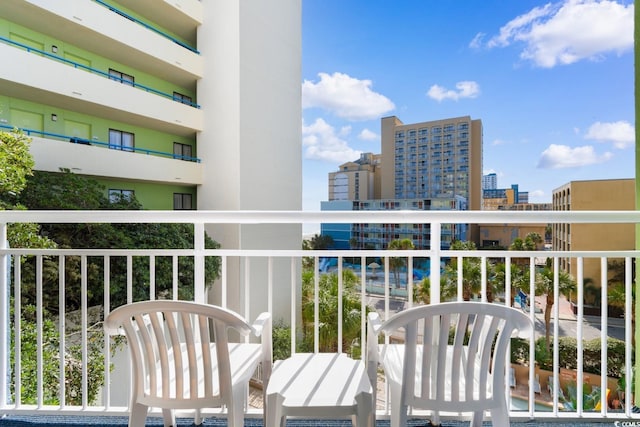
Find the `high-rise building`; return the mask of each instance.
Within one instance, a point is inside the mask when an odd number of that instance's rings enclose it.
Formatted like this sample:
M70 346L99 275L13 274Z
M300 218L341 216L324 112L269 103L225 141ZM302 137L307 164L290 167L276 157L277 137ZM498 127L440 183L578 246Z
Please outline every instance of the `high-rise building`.
M301 210L301 0L281 0L266 2L259 0L174 0L170 2L145 0L57 1L33 0L3 0L0 4L0 49L4 66L0 67L0 128L21 128L33 138L31 149L37 170L57 172L61 168L97 179L113 196L134 194L146 209L271 210ZM251 233L243 233L244 225L227 225L209 232L226 248L258 248L266 242L288 248L300 248L301 230L299 225L251 227ZM230 267L231 276L241 282L242 268ZM233 289L229 298L240 300ZM279 235L277 240L267 239L263 236Z
M466 199L470 210L481 210L482 158L483 137L481 120L477 119L473 120L468 116L410 124L404 124L396 116L382 118L381 142L384 165L382 169L381 190L381 198L386 199L442 198L460 196Z
M331 172L328 177L329 181L329 201L338 200L366 200L379 198L380 194L380 173L381 157L379 154L367 153L362 153L360 159L342 164L337 172Z
M495 173L491 173L489 174L483 175L482 180L482 189L485 190L490 190L497 189L497 174Z
M482 123L467 116L405 125L396 116L381 118L382 150L381 155L365 154L358 160L341 165L338 171L329 174L329 201L321 203L321 210L387 210L391 209L428 210L480 210L482 197ZM336 248L385 248L393 239L410 238L417 248L428 249L431 241L429 224L412 224L399 228L392 224L322 224L321 233L332 236ZM442 247L448 248L452 240L479 240L478 229L475 225L458 225L450 224L443 227Z

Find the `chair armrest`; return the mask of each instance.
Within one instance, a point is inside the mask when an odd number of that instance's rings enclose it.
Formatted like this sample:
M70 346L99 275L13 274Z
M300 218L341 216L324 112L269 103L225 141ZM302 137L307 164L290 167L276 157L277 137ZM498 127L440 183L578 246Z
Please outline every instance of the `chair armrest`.
M381 329L382 323L377 312L368 313L366 358L366 368L370 383L372 384L374 406L376 401L377 379L377 372L379 361L378 336Z
M267 312L262 312L253 323L252 326L255 336L261 338L262 354L262 369L263 389L266 390L272 370L273 360L272 326L272 321L271 314Z
M252 326L254 334L257 338L261 336L265 328L271 328L271 314L267 312L262 312L258 316L251 326Z
M368 322L371 329L372 327L372 331L376 336L379 334L382 323L380 319L379 314L376 312L370 312L368 315Z

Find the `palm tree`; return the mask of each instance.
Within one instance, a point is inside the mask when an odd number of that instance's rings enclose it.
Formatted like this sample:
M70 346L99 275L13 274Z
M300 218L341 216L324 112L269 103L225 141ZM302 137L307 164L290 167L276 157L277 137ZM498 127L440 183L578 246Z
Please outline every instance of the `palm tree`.
M538 250L538 245L544 242L539 233L531 232L526 235L524 239L518 237L513 241L509 247L509 250L516 251L531 251ZM528 258L514 258L514 263L520 265L524 268L527 263Z
M318 323L319 327L319 351L324 352L337 352L338 345L338 277L336 273L321 275L319 281L319 293L318 297L319 309ZM348 353L352 342L359 338L362 307L360 297L356 290L358 282L358 277L353 271L346 269L343 271L342 304L342 337L343 351ZM302 292L302 318L304 341L309 344L310 348L313 348L313 340L315 301L313 271L303 273ZM364 309L368 313L371 309L366 305Z
M555 295L554 290L554 276L558 274L559 292L568 297L576 288L576 283L573 277L567 272L562 270L555 272L550 264L551 259L547 258L547 264L542 271L536 274L535 286L536 288L536 295L546 295L546 302L544 311L545 327L545 335L548 352L550 350L550 338L551 316L551 312L554 302Z
M464 301L469 301L472 295L477 294L481 291L482 287L481 278L481 262L479 258L462 257L462 280L463 294L462 296ZM443 274L446 285L444 294L451 294L456 295L457 291L458 259L454 257L445 267ZM456 241L451 244L451 249L456 250L476 250L474 242L468 242Z
M406 265L407 259L403 257L391 257L389 260L390 267L393 273L395 282L397 289L400 285L400 270ZM390 250L411 250L416 249L411 239L406 238L404 239L396 239L389 242L387 249Z
M421 281L413 287L413 298L415 302L420 302L424 304L431 304L430 297L431 283L429 277L426 277ZM455 299L455 289L449 286L447 286L447 281L446 277L442 276L440 278L440 297L441 301L446 301ZM451 291L453 290L453 294Z
M518 264L512 263L510 274L511 280L510 305L513 306L516 290L519 289L525 290L528 294L529 285L530 269L527 267L522 267ZM496 289L505 290L506 288L506 266L504 262L500 262L493 267L494 273L492 277L492 282L495 282L493 287Z

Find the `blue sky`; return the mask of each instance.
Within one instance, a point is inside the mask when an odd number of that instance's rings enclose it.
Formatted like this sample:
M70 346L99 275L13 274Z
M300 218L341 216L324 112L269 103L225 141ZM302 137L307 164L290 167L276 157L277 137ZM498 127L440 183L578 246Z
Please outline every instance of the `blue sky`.
M634 178L633 1L570 0L557 2L489 0L477 1L375 0L303 0L303 210L320 210L320 201L327 200L327 176L342 163L358 159L361 152L380 153L380 117L395 115L406 124L468 115L482 121L484 134L483 173L497 173L499 189L518 184L520 191L529 191L530 202L550 202L552 190L572 180Z

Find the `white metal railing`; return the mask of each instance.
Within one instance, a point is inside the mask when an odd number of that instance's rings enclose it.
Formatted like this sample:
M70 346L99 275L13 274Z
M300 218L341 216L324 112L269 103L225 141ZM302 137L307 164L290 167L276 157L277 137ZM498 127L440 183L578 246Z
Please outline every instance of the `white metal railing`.
M0 412L95 414L123 414L127 405L114 402L114 396L122 394L111 371L114 340L104 336L99 354L104 357L99 374L91 370L93 354L91 326L114 308L114 301L127 302L140 298L135 292L154 298L180 298L179 277L182 273L179 258L193 258L193 287L188 293L194 300L215 302L233 308L249 318L259 311L277 311L276 305L284 303L289 309L279 313L290 332L290 351L300 349L302 284L300 264L304 258L313 262L313 290L312 351L321 351L319 287L322 279L321 264L327 259L333 259L335 266L327 271L337 273L336 351L342 352L345 329L342 309L345 284L342 273L348 269L354 271L359 284L358 297L362 305L373 305L387 319L394 311L420 303L414 300L414 263L428 259L432 267L453 258L458 264L456 299L463 298L462 259L479 257L481 269L481 299L488 299L489 261L499 260L505 264L504 302L510 304L513 294L511 284L514 261L524 259L531 275L525 293L535 296L535 258L550 258L555 272L559 270L560 259L577 259L577 314L574 322L578 346L575 380L577 387L577 410L562 410L562 402L555 392L545 410L533 403L541 399L530 386L524 397L527 408L511 412L513 418L625 419L638 417L627 403L623 411L613 411L603 404L598 411L583 410L583 382L594 375L583 373L582 337L592 322L597 321L602 341L600 369L606 373L608 365L606 341L610 322L605 303L598 319L584 317L583 260L593 258L601 259L602 302L607 300L608 260L624 260L624 361L626 378L631 378L633 344L632 311L633 263L640 255L637 250L555 251L465 251L439 250L442 224L459 223L483 224L616 223L640 224L640 212L631 211L537 212L478 212L410 211L330 212L248 211L232 212L98 211L0 211L0 314L0 372L8 373L0 378ZM208 226L258 224L315 224L319 223L417 223L430 224L432 249L411 251L369 250L304 251L299 248L273 249L267 240L260 249L205 249L204 231ZM7 248L7 224L21 222L52 223L189 223L195 226L193 249L41 249ZM565 328L558 309L561 301L559 278L555 273L552 321L553 350L552 363L553 389L557 390L562 379L558 340ZM68 271L80 277L78 333L74 334L65 308L68 304ZM209 257L220 257L221 278L212 291L205 287L205 260ZM54 326L59 334L57 360L47 359L50 319L45 313L58 310ZM395 287L389 262L394 256L408 259L402 290ZM155 283L155 266L158 259L169 260L172 272L170 285ZM34 377L22 363L32 339L36 340ZM123 293L112 294L114 265L122 269ZM369 258L380 259L377 282L371 285L372 271L366 266ZM36 382L36 395L25 397L18 392L26 382ZM102 308L94 318L90 301L101 294ZM142 259L148 283L134 283ZM440 284L441 268L432 268L428 274L432 284ZM527 313L538 325L544 319L531 303ZM431 285L430 303L441 301L440 287ZM533 385L536 378L536 367L530 362L526 382ZM48 387L52 376L58 379L53 405ZM360 338L365 336L365 310L360 310ZM104 383L94 398L91 387L96 377ZM67 394L64 384L78 381L73 397ZM529 360L535 359L534 336L529 336ZM24 317L33 316L33 331L23 329ZM597 385L603 390L612 388L604 374ZM80 356L71 355L68 347L79 342ZM387 414L388 405L383 400L377 409L380 416ZM632 396L631 381L626 381L625 396ZM101 270L89 276L88 267ZM42 288L57 282L58 289ZM261 412L256 408L248 408L248 414ZM89 283L97 277L101 277L100 283ZM57 270L55 279L46 275ZM52 262L57 267L47 271Z

